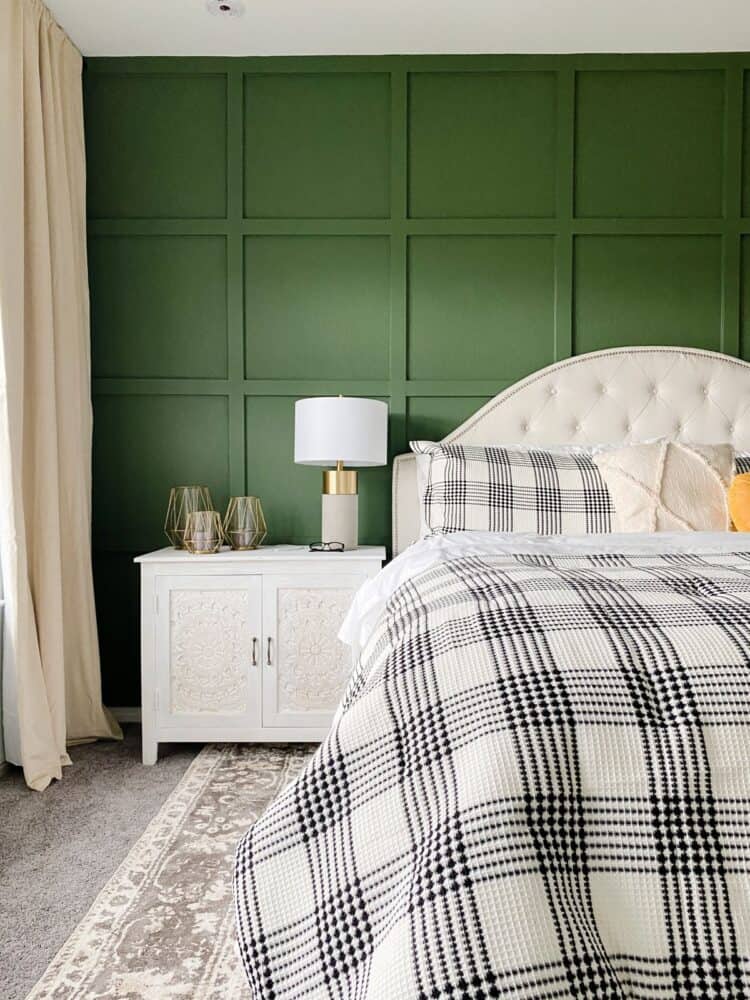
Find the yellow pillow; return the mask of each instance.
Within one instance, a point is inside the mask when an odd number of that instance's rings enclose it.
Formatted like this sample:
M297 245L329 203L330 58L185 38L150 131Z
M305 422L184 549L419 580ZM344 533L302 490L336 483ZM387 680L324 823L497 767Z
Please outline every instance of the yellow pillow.
M730 515L736 531L750 531L750 473L744 473L734 476L728 492L728 499Z

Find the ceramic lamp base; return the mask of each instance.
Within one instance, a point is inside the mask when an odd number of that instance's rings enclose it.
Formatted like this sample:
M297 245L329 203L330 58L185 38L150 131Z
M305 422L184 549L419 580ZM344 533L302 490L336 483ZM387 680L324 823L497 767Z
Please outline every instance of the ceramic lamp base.
M356 549L358 545L358 494L347 494L323 493L322 498L322 526L321 541L326 542L343 542L346 550Z

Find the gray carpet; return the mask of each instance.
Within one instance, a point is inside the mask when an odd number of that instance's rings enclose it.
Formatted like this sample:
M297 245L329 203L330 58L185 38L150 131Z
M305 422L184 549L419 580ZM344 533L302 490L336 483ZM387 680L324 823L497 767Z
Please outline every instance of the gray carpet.
M16 768L0 778L0 994L3 1000L23 1000L91 904L96 896L182 776L199 748L191 745L161 746L157 766L145 769L140 762L140 727L128 726L122 743L103 742L70 748L73 766L65 769L64 778L41 793L29 792Z

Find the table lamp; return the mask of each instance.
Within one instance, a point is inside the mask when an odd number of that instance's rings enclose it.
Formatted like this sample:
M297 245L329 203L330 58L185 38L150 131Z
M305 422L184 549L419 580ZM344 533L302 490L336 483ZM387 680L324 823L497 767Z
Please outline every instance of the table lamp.
M388 408L385 402L371 399L339 396L300 399L295 405L295 463L316 466L335 466L323 472L321 541L343 543L345 549L356 549L358 544L358 514L357 471L345 469L344 465L364 467L385 465L387 460L387 426Z

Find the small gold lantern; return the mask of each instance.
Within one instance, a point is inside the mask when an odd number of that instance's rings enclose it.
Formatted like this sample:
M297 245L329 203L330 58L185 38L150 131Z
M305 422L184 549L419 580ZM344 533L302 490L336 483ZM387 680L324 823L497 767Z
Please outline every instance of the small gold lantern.
M213 505L209 489L205 486L174 486L170 491L168 507L164 527L164 531L172 546L177 549L185 548L184 539L188 516L193 512L211 510Z
M185 549L194 554L209 554L218 552L221 547L223 538L221 520L219 513L212 510L202 510L192 512L188 515L184 538Z
M267 534L267 527L259 498L256 496L230 497L223 525L225 539L234 550L248 550L255 549L261 545Z

